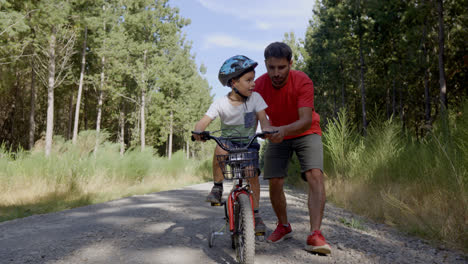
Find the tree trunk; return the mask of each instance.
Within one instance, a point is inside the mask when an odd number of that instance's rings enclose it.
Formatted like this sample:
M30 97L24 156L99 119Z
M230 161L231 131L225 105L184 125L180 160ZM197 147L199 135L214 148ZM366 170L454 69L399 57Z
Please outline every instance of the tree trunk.
M35 140L34 135L35 137L35 125L36 127L35 120L35 111L37 95L35 83L35 67L34 62L35 61L31 60L31 90L30 107L31 107L30 111L29 122L29 149L31 150L34 146Z
M363 135L366 136L367 132L367 127L366 108L365 88L364 77L364 61L362 43L362 33L360 33L359 38L359 46L360 60L361 84L361 93L362 113L363 131Z
M51 152L53 134L54 122L54 97L55 75L55 57L56 35L56 30L53 26L50 38L48 55L49 59L48 74L48 97L47 120L46 132L45 149L45 155L49 156Z
M427 46L427 42L426 37L427 39L428 18L426 17L425 19L422 38L423 59L424 71L424 87L425 109L425 124L430 126L431 122L431 108L429 84L430 66L430 59L428 56ZM421 131L422 135L425 132Z
M96 142L95 146L94 153L96 156L98 150L100 133L100 127L102 111L103 93L104 93L103 88L104 90L105 72L104 74L105 66L105 55L102 55L101 62L101 76L99 93L98 102L97 116L96 125ZM106 23L104 22L103 25L103 29L105 35L106 32ZM104 38L103 45L103 50L105 50L105 40ZM103 5L103 11L105 11L105 5Z
M430 95L429 80L430 68L428 65L425 69L424 80L425 108L425 121L427 125L430 125L431 123L431 100ZM427 54L427 50L428 49L424 48L424 58L427 59L428 59Z
M168 159L170 160L172 156L172 150L173 134L173 112L171 109L170 118L170 126L169 137L168 154Z
M73 144L76 144L77 137L78 131L79 117L81 101L81 97L83 86L85 70L86 56L87 31L87 26L85 26L83 48L82 53L81 70L79 83L78 92L76 104L75 115L73 133L73 138L72 140Z
M396 82L394 78L393 82L392 99L392 115L395 116L396 114Z
M343 77L342 78L341 89L342 93L341 91L342 102L342 106L345 110L346 106L345 97L345 82ZM340 62L340 68L341 76L345 76L344 75L343 68L343 64L341 60Z
M439 57L438 55L439 61L439 73L440 93L441 114L445 116L448 105L447 104L447 92L445 76L444 63L444 27L443 4L443 0L438 0L437 2L438 6L439 28L438 38L439 42Z
M120 107L119 116L119 126L120 130L119 135L120 153L121 156L123 156L125 149L124 137L125 135L125 112L122 105L121 109Z
M144 90L142 91L141 100L140 110L141 126L140 134L141 146L141 151L144 151L145 147L145 131L146 127L145 118L145 103L146 97L145 99L146 94Z
M84 130L88 130L88 100L87 96L88 92L88 89L86 85L84 85L84 90L83 88L84 95L83 99L84 99L83 119L84 126Z
M403 85L405 84L402 84L399 88L399 108L400 118L402 122L403 129L405 129L405 115L403 103Z
M189 159L190 157L190 147L189 140L187 140L186 143L186 158Z
M69 106L69 116L68 120L67 135L67 140L70 140L72 137L72 131L73 113L73 107L74 95L72 94L70 95Z
M98 101L97 115L96 128L96 143L94 151L94 153L97 153L98 148L99 144L100 131L100 127L102 111L103 98L104 88L104 84L105 76L104 72L105 66L104 68L105 63L105 59L104 55L101 59L102 66L101 73L100 87Z
M145 69L142 70L142 86L141 103L140 108L141 108L140 112L141 116L141 126L140 135L141 147L141 151L144 151L145 147L145 131L146 127L145 118L145 105L146 97L145 99L146 93L146 82L144 72ZM146 62L147 50L145 50L144 53L143 62L144 68L146 68Z
M333 96L334 112L333 117L336 117L337 115L337 88L335 84L333 87Z

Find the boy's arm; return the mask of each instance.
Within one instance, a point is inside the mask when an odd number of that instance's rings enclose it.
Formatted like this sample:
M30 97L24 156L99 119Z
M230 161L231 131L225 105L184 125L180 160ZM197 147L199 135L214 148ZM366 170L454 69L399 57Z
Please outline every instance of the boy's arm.
M196 123L194 130L194 131L198 132L202 132L205 131L206 127L212 122L212 120L209 116L205 115ZM201 141L201 136L196 134L193 134L194 137L197 141Z
M258 119L260 123L262 131L269 131L271 127L269 120L267 118L265 110L263 110L261 111L256 113Z

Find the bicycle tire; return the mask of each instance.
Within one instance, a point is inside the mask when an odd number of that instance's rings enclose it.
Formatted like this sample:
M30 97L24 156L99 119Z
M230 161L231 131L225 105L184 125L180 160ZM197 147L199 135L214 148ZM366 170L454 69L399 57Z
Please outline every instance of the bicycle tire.
M248 194L241 194L238 196L239 210L237 211L239 214L236 223L236 234L234 238L236 246L236 253L238 262L244 264L253 264L255 255L255 238L253 217L253 213L250 200Z

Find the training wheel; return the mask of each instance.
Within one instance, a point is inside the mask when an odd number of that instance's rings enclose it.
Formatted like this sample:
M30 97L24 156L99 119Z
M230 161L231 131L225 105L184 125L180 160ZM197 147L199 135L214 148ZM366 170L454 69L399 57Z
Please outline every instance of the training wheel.
M208 244L210 248L212 248L214 244L215 234L214 232L211 232L208 240Z

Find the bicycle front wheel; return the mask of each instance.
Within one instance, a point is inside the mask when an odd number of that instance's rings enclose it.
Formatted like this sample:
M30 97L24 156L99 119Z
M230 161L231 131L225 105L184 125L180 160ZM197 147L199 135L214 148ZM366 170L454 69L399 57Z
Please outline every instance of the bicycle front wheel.
M238 210L236 210L238 214L235 218L236 220L236 228L235 232L234 239L236 250L237 259L239 263L248 264L254 264L255 248L255 237L254 230L253 213L250 200L248 194L240 194L238 197Z

